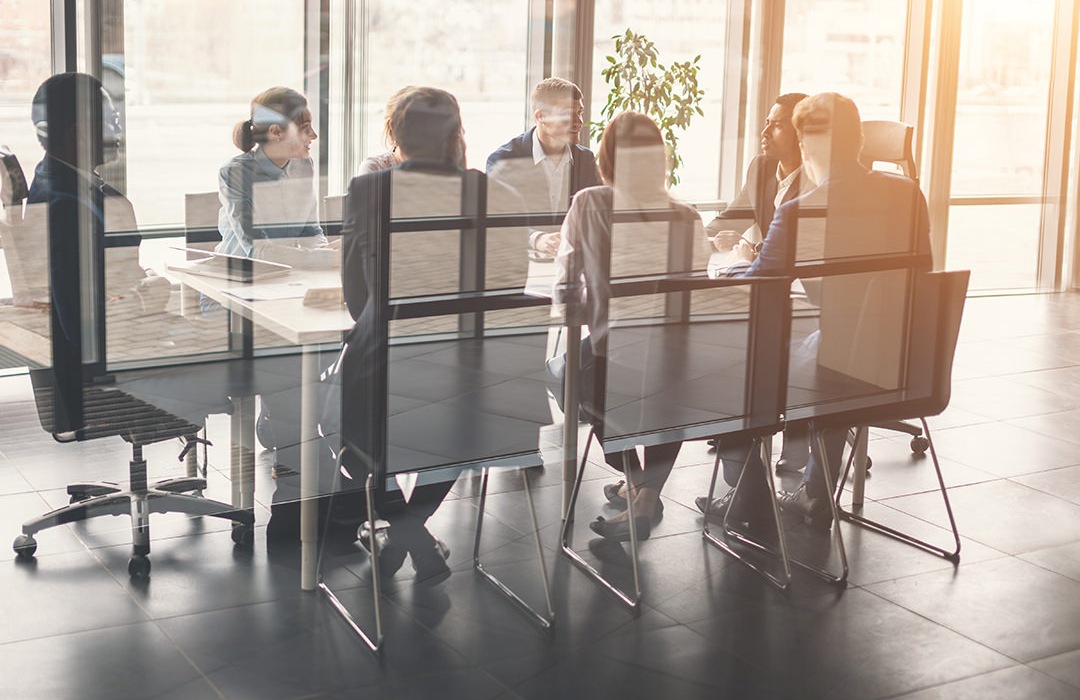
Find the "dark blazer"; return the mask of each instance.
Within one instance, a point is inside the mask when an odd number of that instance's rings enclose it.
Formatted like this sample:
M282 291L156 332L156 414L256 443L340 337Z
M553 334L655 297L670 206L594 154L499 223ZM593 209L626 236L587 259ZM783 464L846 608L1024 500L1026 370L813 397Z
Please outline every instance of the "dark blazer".
M779 159L762 155L754 157L749 166L743 186L735 198L706 228L707 233L712 234L720 230L732 229L742 233L752 224L756 224L763 237L768 230L776 209L774 202L778 186L776 175ZM799 194L801 171L786 193L782 203L786 203Z
M926 255L916 266L927 270L930 266L929 222L926 201L915 182L904 177L867 169L857 163L833 172L825 182L807 194L781 205L767 230L761 251L753 263L736 272L734 276L753 275L794 274L795 258L832 260L837 258L914 253Z
M517 190L531 212L550 211L547 180L542 166L532 162L534 127L496 149L487 159L486 172L494 179ZM594 155L589 149L577 144L571 144L572 162L570 172L569 197L563 208L568 208L569 202L578 191L601 183Z

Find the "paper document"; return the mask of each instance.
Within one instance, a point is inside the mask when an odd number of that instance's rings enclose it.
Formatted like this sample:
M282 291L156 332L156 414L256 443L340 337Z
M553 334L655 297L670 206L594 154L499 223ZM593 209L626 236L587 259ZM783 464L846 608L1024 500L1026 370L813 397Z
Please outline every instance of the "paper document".
M223 290L227 294L243 300L252 301L261 301L303 298L308 288L307 284L303 282L290 282L286 283L274 283L254 284Z
M527 295L547 298L551 298L555 279L556 268L554 260L542 262L530 260L528 264L527 278L524 291Z

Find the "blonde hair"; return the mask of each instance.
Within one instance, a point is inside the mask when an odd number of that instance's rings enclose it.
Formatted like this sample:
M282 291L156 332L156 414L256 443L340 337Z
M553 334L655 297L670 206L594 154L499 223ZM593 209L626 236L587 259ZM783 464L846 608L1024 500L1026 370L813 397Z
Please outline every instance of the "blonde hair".
M392 124L402 106L405 97L415 90L416 86L408 85L401 88L391 95L386 104L384 115L384 139L385 145L389 148L394 149L396 145L393 134Z
M799 141L805 143L807 137L820 136L828 136L831 156L846 160L857 160L862 149L863 139L861 118L857 107L851 99L837 93L828 92L813 95L802 100L795 106L792 116L792 123L796 131Z
M532 92L531 101L533 110L546 111L562 100L581 100L583 96L580 88L570 81L556 77L552 77L543 80L536 84Z

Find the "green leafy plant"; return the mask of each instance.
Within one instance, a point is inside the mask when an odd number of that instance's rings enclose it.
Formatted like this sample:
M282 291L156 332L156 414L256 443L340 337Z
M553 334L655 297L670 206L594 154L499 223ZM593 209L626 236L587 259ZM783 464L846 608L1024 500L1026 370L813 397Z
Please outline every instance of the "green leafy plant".
M677 62L667 66L659 62L659 53L654 43L644 36L628 29L622 34L612 36L615 43L615 55L606 56L608 64L602 72L605 83L610 86L606 102L601 113L604 118L603 122L590 122L591 134L595 140L600 138L607 123L620 112L631 110L641 112L654 120L663 135L669 158L668 185L679 183L678 170L683 161L677 149L679 133L687 128L695 114L704 116L701 105L705 93L698 85L700 54L691 61Z

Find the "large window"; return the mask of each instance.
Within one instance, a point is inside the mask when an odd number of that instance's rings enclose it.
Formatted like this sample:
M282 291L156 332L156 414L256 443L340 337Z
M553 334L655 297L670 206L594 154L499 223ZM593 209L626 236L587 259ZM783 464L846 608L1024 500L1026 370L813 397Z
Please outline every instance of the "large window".
M386 98L405 85L425 85L444 89L455 95L460 103L466 136L468 166L482 170L490 152L523 131L529 88L527 84L527 54L529 23L529 0L416 0L404 3L391 0L370 0L367 5L366 25L364 29L366 65L363 89L363 156L370 156L386 151L383 134Z
M595 10L595 21L591 112L593 120L600 120L608 89L600 74L608 63L605 56L614 54L613 36L629 29L644 35L655 43L664 64L691 60L701 54L699 82L704 91L703 116L695 116L689 129L682 133L679 142L683 163L680 173L681 181L674 192L688 201L713 200L717 197L719 184L726 27L726 3L709 0L663 4L644 0L597 0Z
M973 289L1036 288L1040 244L1039 202L1042 196L1053 36L1054 0L1032 0L1026 3L996 2L965 3L961 41L953 156L951 195L953 199L949 220L946 268L971 268ZM1017 196L1033 198L1030 203L1018 203Z
M278 85L304 89L304 4L293 0L237 0L223 3L212 0L128 0L124 4L123 72L126 89L127 167L127 194L133 203L140 226L184 223L184 194L218 190L217 171L230 158L239 153L232 143L233 126L248 117L251 98L267 88Z
M784 42L781 85L783 92L803 92L809 94L832 91L851 97L859 107L863 119L899 119L902 94L907 3L896 0L787 0L785 5Z

